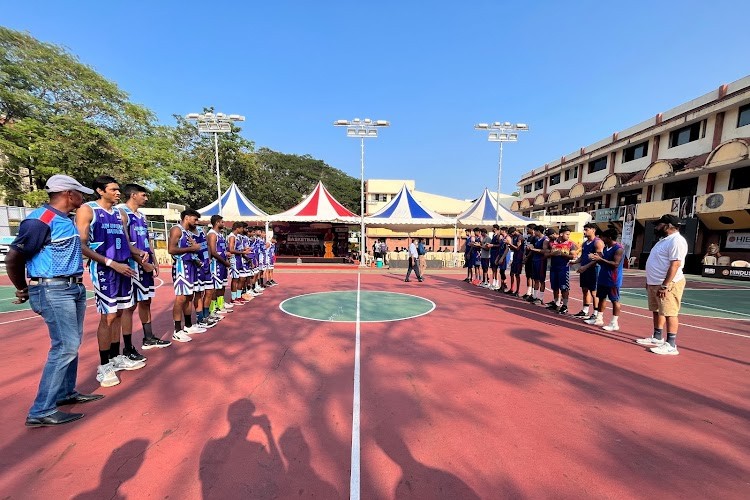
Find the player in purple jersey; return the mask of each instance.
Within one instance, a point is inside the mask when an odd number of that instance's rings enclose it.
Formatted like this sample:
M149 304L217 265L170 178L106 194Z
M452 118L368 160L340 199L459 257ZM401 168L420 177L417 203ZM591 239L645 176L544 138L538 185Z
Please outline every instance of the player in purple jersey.
M275 287L278 283L274 279L274 271L276 256L276 249L277 239L272 236L268 250L268 284Z
M228 256L226 239L223 234L224 226L223 218L219 215L212 215L211 222L212 229L208 232L207 239L208 247L211 258L211 274L214 286L211 302L211 308L217 314L222 315L233 311L233 304L224 304L225 291L227 284L228 269L231 267Z
M125 234L121 212L113 207L120 201L120 189L116 180L109 176L98 176L92 184L98 200L84 204L76 212L76 223L81 239L83 255L90 260L89 268L96 295L97 310L101 314L97 331L100 359L96 378L102 387L109 387L120 383L115 371L126 370L135 370L145 367L144 361L134 361L120 354L121 316L123 310L132 306L132 279L136 273L127 263L131 255L144 258L141 252L129 245Z
M133 279L133 296L136 304L132 307L123 311L121 322L123 338L125 343L123 354L133 360L142 360L145 358L132 346L132 319L136 306L143 329L143 335L142 348L146 350L156 348L162 348L170 346L171 342L160 339L153 335L151 320L151 302L155 294L154 277L159 275L159 270L150 240L147 219L139 210L147 204L149 196L148 190L136 184L127 184L123 187L122 192L126 201L117 206L122 212L126 235L131 245L139 250L148 254L147 259L140 259L136 256L131 257L129 264L137 274Z
M200 245L200 249L197 254L199 258L196 261L196 278L193 299L197 322L196 324L199 328L208 329L213 327L217 324L219 320L215 318L210 318L209 306L210 300L207 294L207 290L213 290L213 282L210 275L210 255L208 250L207 239L203 227L199 228L197 226L192 232L192 237L195 242Z
M186 209L180 213L181 223L170 229L168 241L168 251L173 259L172 275L175 298L173 309L174 331L172 339L179 342L187 342L192 341L191 334L203 333L207 330L192 324L192 301L195 291L198 265L202 264L199 258L200 245L193 239L200 213L192 209ZM184 329L181 323L184 316Z
M243 222L235 221L232 227L232 231L227 238L227 250L230 257L231 271L231 304L236 305L244 305L248 300L242 298L242 288L244 281L244 269L245 261L244 256L250 251L243 246L242 232L244 229Z

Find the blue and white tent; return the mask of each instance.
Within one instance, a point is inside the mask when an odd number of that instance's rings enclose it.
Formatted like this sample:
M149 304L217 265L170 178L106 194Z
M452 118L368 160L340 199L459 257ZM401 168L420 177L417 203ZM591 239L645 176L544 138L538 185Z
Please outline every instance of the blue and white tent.
M240 190L234 182L230 187L221 197L221 214L226 220L233 221L264 221L268 220L269 215L261 210L248 199ZM209 205L198 210L202 217L209 217L213 215L219 214L219 201L217 200Z
M502 225L523 225L534 220L510 211L500 203L498 211L497 199L490 194L489 190L486 187L483 193L467 210L457 216L457 223L458 227L477 227L490 226L496 222Z
M446 217L430 210L421 205L408 190L405 184L396 196L387 204L376 213L365 218L366 226L385 228L405 232L425 228L454 227L456 222L454 218Z

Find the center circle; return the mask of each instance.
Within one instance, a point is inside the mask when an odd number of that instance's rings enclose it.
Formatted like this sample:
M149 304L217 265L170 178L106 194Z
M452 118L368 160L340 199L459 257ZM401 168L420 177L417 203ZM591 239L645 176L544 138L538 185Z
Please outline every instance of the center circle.
M347 291L321 292L301 295L284 300L279 306L282 311L293 316L317 321L340 322L353 322L357 320L357 290ZM417 317L430 313L436 307L434 302L417 296L400 293L376 291L360 291L360 322L382 322L403 320Z

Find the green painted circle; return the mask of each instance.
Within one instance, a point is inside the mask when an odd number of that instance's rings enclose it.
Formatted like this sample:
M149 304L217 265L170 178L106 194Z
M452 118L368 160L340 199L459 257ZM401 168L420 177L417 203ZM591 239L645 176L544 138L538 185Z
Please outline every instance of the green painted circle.
M283 301L279 306L282 311L293 316L319 321L338 322L353 322L357 320L357 291L337 291L333 292L322 292L296 296ZM432 301L417 296L399 293L374 291L361 291L359 299L360 322L381 322L402 320L417 317L430 313L436 307Z

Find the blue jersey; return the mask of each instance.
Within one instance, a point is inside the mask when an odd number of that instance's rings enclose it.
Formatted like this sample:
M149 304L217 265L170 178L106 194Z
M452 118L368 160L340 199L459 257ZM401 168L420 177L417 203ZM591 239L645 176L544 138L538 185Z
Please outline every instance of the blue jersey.
M227 261L227 243L226 239L223 234L218 232L213 229L212 228L209 232L210 235L212 233L216 235L216 250L219 255Z
M467 255L467 256L471 253L472 249L473 238L471 237L466 237L465 246L465 255Z
M200 245L200 249L198 252L198 257L202 262L204 266L208 265L210 261L210 255L207 242L206 234L199 230L198 229L197 233L192 233L194 242Z
M596 251L595 249L598 241L600 241L598 237L597 237L590 241L586 238L582 244L580 261L581 267L591 262L590 255ZM596 264L597 265L591 267L597 267L600 265Z
M548 236L544 236L537 238L534 242L534 248L539 249L543 249L545 242L549 240ZM539 252L535 252L533 255L533 261L541 261L547 258L543 253Z
M127 242L120 210L114 208L110 211L106 210L96 202L90 202L86 204L92 209L93 215L92 220L89 226L89 246L92 250L108 259L118 262L126 262L129 258L131 254Z
M523 243L523 235L516 235L512 237L512 242L513 246L518 247L517 249L513 251L513 262L520 262L523 260L524 252L522 247Z
M28 277L47 278L70 276L81 276L83 272L83 264L80 237L77 229L71 218L46 204L34 211L20 224L18 236L11 245L18 251L25 254L25 250L32 251L28 246L24 245L27 229L34 231L38 233L40 228L49 227L49 240L44 243L38 251L29 257L26 263Z
M624 257L622 258L618 266L614 267L606 264L601 264L601 269L598 275L598 285L610 287L622 287ZM612 247L606 248L602 252L604 260L613 261L615 255L618 250L624 247L618 243L614 243Z
M151 252L149 241L148 222L144 214L134 212L125 204L121 204L116 207L122 209L125 213L128 219L128 235L131 245L140 250L148 252Z
M492 263L504 252L504 239L501 244L501 238L498 234L494 234L491 240L490 257Z
M191 232L187 230L181 225L173 226L179 228L181 231L181 235L177 243L177 248L186 248L191 246L187 239L193 239L197 244L196 238L196 234ZM197 263L195 261L200 259L199 254L195 252L188 252L182 254L174 255L172 256L173 260L182 260L185 262Z

